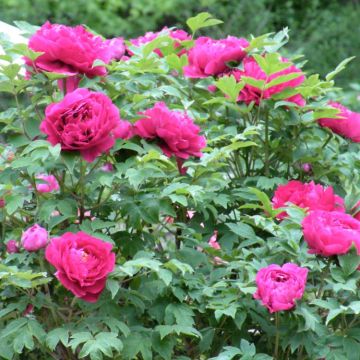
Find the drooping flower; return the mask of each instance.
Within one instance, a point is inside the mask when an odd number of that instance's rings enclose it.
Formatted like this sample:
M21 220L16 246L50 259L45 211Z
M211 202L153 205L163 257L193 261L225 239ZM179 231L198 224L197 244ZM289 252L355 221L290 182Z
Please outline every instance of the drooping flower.
M84 74L89 77L102 76L106 74L106 68L103 66L93 66L94 61L98 59L106 63L110 62L114 54L113 47L104 41L100 36L96 36L80 25L79 26L71 27L59 24L53 24L46 22L29 40L29 48L34 51L44 53L33 61L28 58L25 59L27 66L34 66L39 71L53 72L71 76L79 74Z
M256 276L257 291L256 291L253 298L260 300L263 305L272 313L279 311L292 309L296 305L294 301L302 298L306 285L308 269L300 267L292 263L287 263L282 266L272 264L264 268L260 269Z
M312 181L308 183L303 183L296 180L290 180L287 184L279 185L275 192L272 200L273 208L275 209L285 207L289 203L308 210L344 211L345 211L343 199L335 194L332 187L324 187L320 184L316 184ZM287 212L282 212L276 216L278 219L282 219L287 216Z
M285 89L294 88L300 85L304 82L305 78L300 69L293 65L290 65L286 68L271 75L267 76L253 57L250 56L243 59L243 70L236 69L229 72L229 74L234 76L237 81L240 81L244 75L245 76L256 80L260 80L264 81L265 86L285 75L298 74L296 78L273 85L266 89L261 89L249 84L246 84L239 94L238 101L242 101L248 104L253 101L257 106L263 100L269 99L274 95L283 92ZM300 94L295 94L284 100L292 102L300 106L305 106L305 101ZM288 59L281 58L282 63L288 63Z
M124 121L120 119L119 112L116 107L107 96L99 92L92 92L84 88L80 88L68 94L59 102L51 104L45 109L45 118L41 124L40 129L42 132L48 135L48 141L53 145L60 144L62 149L66 151L79 151L86 161L91 162L98 156L108 151L114 144L116 138L129 136L122 129Z
M48 233L46 229L37 224L35 224L29 228L24 232L23 233L21 239L21 244L24 249L30 252L34 252L39 250L47 245L49 238Z
M353 244L355 245L359 254L360 254L360 221L352 217L351 215L335 211L326 211L316 210L310 212L304 219L302 223L304 238L308 245L309 249L309 253L325 256L339 255L347 253Z
M146 139L157 140L159 145L166 156L170 157L173 155L181 159L187 159L191 156L199 157L203 156L201 151L206 145L206 141L204 136L199 135L200 129L186 113L186 112L171 110L167 108L166 104L162 102L157 102L154 107L147 110L140 114L145 117L137 121L134 125L134 134Z
M55 275L65 288L69 290L76 296L88 302L96 302L105 287L108 274L114 269L115 261L115 255L112 251L112 245L83 232L73 233L68 232L59 237L51 239L50 243L46 249L45 256L47 261L53 265L56 269Z
M59 184L57 180L54 175L39 174L35 178L43 181L36 184L36 188L38 192L43 193L51 192L59 190Z
M224 73L228 68L229 70L227 63L232 62L240 62L246 55L245 49L249 44L246 39L229 36L226 38L217 40L207 37L199 37L195 42L195 46L188 51L188 56L189 64L183 68L185 77L194 78L204 78L210 76L215 76Z
M342 105L338 103L334 102L330 102L329 105L334 108L339 110L338 118L324 118L317 120L321 126L330 128L333 132L351 140L355 142L360 142L360 113L354 112Z

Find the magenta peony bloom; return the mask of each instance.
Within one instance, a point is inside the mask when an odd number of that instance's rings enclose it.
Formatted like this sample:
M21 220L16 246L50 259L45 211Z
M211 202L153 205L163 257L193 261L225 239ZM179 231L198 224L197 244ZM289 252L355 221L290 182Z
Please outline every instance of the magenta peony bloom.
M121 60L125 53L126 48L122 37L116 37L118 38L109 39L104 41L110 52L110 58L114 60Z
M272 264L264 268L260 269L256 276L257 291L253 295L255 299L261 300L262 304L272 313L279 311L292 309L295 305L295 300L302 298L306 285L308 269L300 267L292 263L287 263L282 266Z
M303 163L301 167L304 172L309 173L312 171L312 165L309 163Z
M336 119L332 118L324 118L317 120L321 126L330 128L333 132L351 140L355 142L360 142L360 113L353 112L344 106L338 103L334 102L330 102L329 105L334 108L340 110L337 116L341 117Z
M217 238L218 232L216 229L213 234L210 238L208 242L209 245L213 248L217 250L220 250L221 248L220 244L217 242Z
M344 200L340 197L334 194L333 188L330 186L326 188L319 184L315 184L312 180L310 183L303 183L296 180L292 180L284 185L279 185L275 192L272 200L273 208L275 209L285 207L289 203L308 210L315 210L338 211L343 212L345 211L344 204ZM278 219L282 219L287 216L287 212L282 212L276 216Z
M249 44L247 40L243 38L238 38L231 36L226 37L228 38L216 40L208 37L199 37L195 42L195 46L188 51L188 56L189 64L183 68L185 77L194 78L204 78L210 76L220 75L228 69L227 62L240 62L246 55L245 49Z
M24 249L30 252L34 252L40 250L38 249L44 248L47 244L49 239L48 237L48 233L46 229L37 224L36 224L24 231L21 238L21 244Z
M65 288L69 290L76 296L88 302L96 302L105 287L108 274L114 269L115 261L115 254L111 252L112 248L111 244L89 235L83 232L73 233L68 232L57 238L53 238L47 247L45 254L46 260L54 266L57 270L55 275Z
M106 172L110 172L114 171L114 167L112 163L108 162L106 162L101 168L102 171Z
M339 255L347 253L352 245L354 243L360 255L360 221L357 220L350 215L342 212L316 210L311 212L303 219L302 226L305 240L309 247L309 253L325 256Z
M167 35L171 38L175 40L174 47L177 48L181 46L181 41L191 40L191 36L185 31L180 29L170 30L165 26L161 31L157 32L146 32L144 36L140 36L137 38L130 40L131 44L137 47L144 45L152 41L160 36L164 36ZM156 49L153 51L161 57L164 57L160 49ZM129 49L127 49L128 54L132 56L133 52ZM181 55L187 51L184 49L177 54Z
M258 105L262 99L266 100L272 97L273 95L278 94L288 88L293 88L299 86L304 82L305 78L301 73L301 70L292 65L287 68L273 74L268 77L258 64L254 58L249 56L243 59L243 66L244 70L239 70L237 69L230 72L235 77L237 81L240 81L243 76L249 77L258 80L264 80L266 85L267 84L281 76L299 72L299 76L294 79L272 86L266 90L262 90L248 84L241 90L237 101L244 101L247 105L253 101ZM305 106L305 101L299 93L284 100L297 104L300 106ZM282 62L288 62L288 59L282 58Z
M164 102L157 102L154 107L140 114L145 116L134 124L134 134L146 139L157 139L160 146L166 156L170 157L174 155L179 158L183 159L187 159L191 156L199 157L203 156L201 151L206 145L205 137L199 135L200 129L185 112L169 110Z
M99 37L86 30L83 26L79 26L71 27L63 25L47 22L29 39L29 48L34 51L43 52L34 62L27 58L25 60L27 65L31 66L35 66L37 70L43 71L59 73L71 76L79 74L84 74L89 77L102 76L106 74L106 70L104 66L93 66L94 61L98 59L105 63L109 63L114 55L114 48L104 41Z
M45 182L38 183L36 186L37 191L41 193L44 193L51 192L59 190L59 185L57 180L54 175L51 175L41 174L37 176L35 177Z
M19 252L19 248L17 242L14 240L9 240L6 245L6 249L7 253L11 254L12 253L17 253Z
M60 102L51 104L45 110L45 119L41 122L40 130L44 133L48 135L48 140L52 145L61 144L62 150L71 151L80 151L81 155L86 161L91 162L98 156L107 151L114 145L115 139L124 135L122 129L123 123L119 115L119 111L107 96L99 92L92 92L86 89L80 88L68 94Z

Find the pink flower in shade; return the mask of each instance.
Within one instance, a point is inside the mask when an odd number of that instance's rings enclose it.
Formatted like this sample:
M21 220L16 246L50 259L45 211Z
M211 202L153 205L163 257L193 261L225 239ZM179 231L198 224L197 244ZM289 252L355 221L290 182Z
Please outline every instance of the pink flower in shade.
M342 105L338 103L334 102L330 102L329 105L334 108L339 110L339 113L336 115L340 118L335 119L333 118L324 118L317 120L321 126L330 128L333 132L351 140L355 142L360 142L360 113L354 112Z
M191 36L185 31L180 29L170 30L165 26L161 31L157 32L147 32L144 36L140 36L137 38L130 40L131 44L137 47L144 45L154 40L160 36L164 36L168 35L171 38L175 40L174 47L177 48L181 46L181 41L191 40ZM154 52L161 57L164 57L160 49L155 49ZM134 53L129 49L127 49L128 54L132 56ZM179 55L183 54L187 51L184 49L177 54Z
M7 253L11 254L12 253L17 253L19 252L19 248L17 242L14 240L9 240L6 245L6 249Z
M44 248L47 244L49 239L47 230L43 228L40 225L36 224L24 231L21 238L21 244L24 249L30 252L34 252L40 250L38 249Z
M253 57L250 56L243 59L243 70L236 69L230 72L236 79L237 81L241 80L243 76L249 77L258 80L264 80L266 85L267 84L281 76L295 73L299 73L299 76L291 80L272 86L266 90L262 90L248 84L241 90L237 101L242 101L248 104L253 101L257 106L263 98L265 100L270 98L274 95L280 93L286 89L290 88L294 88L300 85L304 82L305 78L301 73L301 70L292 65L280 71L268 76L264 72ZM284 100L292 102L300 106L305 106L305 101L300 94L296 94ZM282 58L281 61L287 63L288 59Z
M62 150L69 151L79 151L82 156L86 161L91 162L98 156L110 150L115 143L115 139L123 134L121 129L123 125L117 108L105 94L98 92L92 92L86 89L80 88L68 94L59 102L48 105L45 111L45 119L41 122L40 130L44 133L48 135L48 140L52 145L61 144Z
M101 168L102 171L107 172L112 172L114 169L113 163L112 165L110 162L106 162Z
M0 198L0 208L6 207L5 206L5 200L2 198Z
M29 39L29 48L34 51L43 52L34 62L27 58L25 60L27 65L32 66L41 71L53 72L73 76L79 74L84 74L91 78L95 76L102 76L106 75L106 68L103 66L93 66L94 61L98 59L105 63L109 63L114 55L114 48L100 37L93 34L80 25L73 27L47 22Z
M292 263L287 263L282 266L272 264L259 270L256 276L257 291L253 295L255 299L261 300L261 303L272 313L284 310L292 309L296 305L295 300L302 298L306 285L308 269L300 267Z
M217 250L220 250L221 248L220 244L217 242L217 238L218 232L216 229L213 234L210 238L208 242L209 245L213 248Z
M54 175L51 175L41 174L36 176L36 179L39 179L43 181L38 183L37 182L36 187L37 191L41 193L53 192L59 190L59 185L57 180Z
M353 244L355 245L359 255L360 253L360 221L354 218L350 215L342 212L332 211L326 211L316 210L310 212L304 219L302 223L304 238L308 245L309 249L309 253L325 256L339 255L347 253Z
M308 210L317 210L334 211L345 212L344 201L341 197L335 195L332 186L324 187L320 184L316 184L312 181L308 183L303 183L296 180L292 180L284 185L279 185L275 192L272 201L273 209L284 207L289 203ZM282 212L276 216L278 219L282 219L287 216L287 212Z
M170 157L174 155L178 158L183 159L187 159L191 156L199 157L203 156L201 151L206 145L205 137L199 135L200 129L185 112L171 110L162 102L157 102L154 107L140 114L145 116L134 124L134 134L146 139L157 140L159 145L166 156Z
M125 53L126 48L122 37L116 37L118 38L109 39L104 41L110 52L110 56L112 60L121 60Z
M312 165L309 163L303 163L301 167L304 172L309 173L312 171Z
M123 120L121 120L116 128L115 127L114 134L115 138L116 138L127 140L134 136L133 126L130 122Z
M34 306L32 304L28 304L22 315L25 316L26 316L32 313L34 309Z
M73 91L77 89L79 84L81 80L81 76L77 75L73 76L69 76L65 78L61 79L60 78L57 82L58 88L66 93L72 92Z
M189 64L183 68L184 74L185 77L194 78L204 78L210 76L215 76L223 73L228 69L227 62L239 62L246 56L245 48L250 45L246 39L229 36L226 38L217 40L207 37L199 37L195 42L195 46L188 51L188 58Z
M54 266L57 270L55 275L65 288L69 290L76 296L88 302L96 302L105 287L108 274L113 271L115 264L115 255L112 251L112 245L83 232L73 233L68 232L59 237L51 239L51 243L47 246L45 254L46 260Z

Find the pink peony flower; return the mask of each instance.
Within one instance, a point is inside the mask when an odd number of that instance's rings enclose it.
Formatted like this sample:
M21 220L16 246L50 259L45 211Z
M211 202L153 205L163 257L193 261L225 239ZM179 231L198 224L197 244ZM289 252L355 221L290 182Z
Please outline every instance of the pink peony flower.
M146 139L157 139L160 147L166 156L170 157L174 155L179 158L183 159L187 159L191 156L199 157L203 156L201 151L206 145L205 137L199 135L200 129L185 112L169 110L164 102L157 102L154 107L140 114L145 116L134 124L134 133L139 136Z
M279 311L292 309L295 305L295 300L302 298L306 285L308 269L300 267L292 263L287 263L282 266L272 264L264 268L260 269L256 276L257 291L253 295L255 299L261 300L262 304L272 313Z
M331 211L313 210L304 219L302 223L304 238L309 247L309 253L325 256L338 255L347 253L354 243L360 255L360 221L354 219L351 215L335 211Z
M30 252L34 252L46 246L48 242L48 234L47 230L43 228L40 225L36 224L24 231L21 238L21 244L24 249Z
M9 240L6 245L6 247L7 253L11 254L12 253L17 253L19 252L19 248L17 242L14 240Z
M207 37L199 37L195 42L195 46L188 51L188 58L189 64L183 68L184 76L191 78L205 78L205 77L218 75L224 72L228 69L227 62L239 62L246 56L245 48L249 46L247 39L230 36L226 38L217 40Z
M37 191L41 193L44 193L51 192L59 190L59 185L57 180L54 175L51 175L41 174L35 177L38 179L43 180L43 182L37 184L36 187Z
M312 171L312 165L309 163L303 163L301 167L304 172L309 173Z
M344 200L340 197L334 194L333 188L330 186L326 188L319 184L315 184L312 180L310 183L303 183L296 180L292 180L284 185L279 185L275 192L272 200L273 208L275 209L283 207L290 203L302 208L309 210L345 211L344 204ZM278 219L282 219L287 216L287 212L282 212L276 216Z
M91 162L98 156L108 151L114 144L117 137L124 135L121 129L123 125L119 115L119 111L107 96L99 92L92 92L86 89L80 88L68 94L59 102L48 105L45 111L45 118L41 124L40 129L42 132L48 135L48 140L52 145L61 144L62 150L69 151L79 151L82 156L86 161Z
M112 248L111 244L89 235L83 232L73 233L68 232L59 237L51 239L50 243L46 249L45 256L47 261L53 265L57 270L55 275L65 288L69 290L76 296L88 302L96 302L105 287L108 274L113 271L115 263L115 254L111 252Z
M191 36L185 31L180 29L170 30L165 26L161 31L157 32L147 32L144 36L140 36L137 38L130 40L131 44L137 47L144 45L154 40L160 36L164 36L167 35L171 38L175 40L174 47L177 48L181 46L181 41L191 40ZM160 49L156 49L153 51L161 57L164 57ZM128 54L132 56L134 53L129 49L127 49ZM187 51L184 49L177 54L181 55Z
M133 126L130 122L122 120L121 120L118 125L116 129L114 130L114 134L115 138L123 139L127 140L133 137Z
M216 229L213 234L210 238L208 242L209 245L213 248L217 250L220 250L221 248L220 244L217 242L217 238L218 232Z
M321 126L330 128L333 132L351 140L355 142L360 142L360 113L353 112L344 106L338 103L334 102L330 102L329 105L334 108L340 110L337 116L341 117L336 119L332 118L324 118L317 120Z
M110 52L110 55L111 59L116 60L121 60L125 53L126 48L122 37L116 37L118 38L109 39L104 41Z
M104 66L93 66L94 61L98 59L105 63L109 63L114 55L114 46L88 31L82 26L71 27L63 25L47 22L29 39L29 48L34 51L43 52L34 62L27 58L25 60L27 65L31 66L35 66L37 70L43 71L59 73L71 76L79 74L84 74L89 77L102 76L106 74L106 70Z
M108 162L106 162L101 168L102 171L107 172L112 172L114 169L114 167L112 163Z
M241 90L237 101L244 101L247 105L253 101L258 105L262 99L270 99L273 95L278 94L288 88L293 88L299 86L304 82L305 78L301 73L301 70L292 65L284 69L269 76L266 75L254 58L249 56L243 59L243 70L234 70L228 73L234 75L237 81L241 80L243 76L249 77L258 80L264 80L266 85L272 81L284 75L296 73L300 75L294 79L272 86L266 90L262 90L248 84ZM292 102L300 106L305 106L305 101L299 93L286 99L286 101ZM288 62L288 59L282 58L282 62Z

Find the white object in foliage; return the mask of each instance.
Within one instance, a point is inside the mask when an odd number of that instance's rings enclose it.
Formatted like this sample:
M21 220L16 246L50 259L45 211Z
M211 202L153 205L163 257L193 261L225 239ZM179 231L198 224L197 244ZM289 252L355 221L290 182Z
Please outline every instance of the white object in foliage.
M6 39L11 42L15 44L18 43L23 43L27 44L28 43L28 39L27 39L21 35L21 30L13 26L8 24L1 21L0 22L0 33L1 35L5 34ZM19 58L14 61L22 66L24 65L24 63L20 57ZM0 43L0 55L4 54L4 50ZM7 62L2 60L0 60L0 65L5 64L7 64ZM22 74L25 74L25 70L24 67L21 71Z

